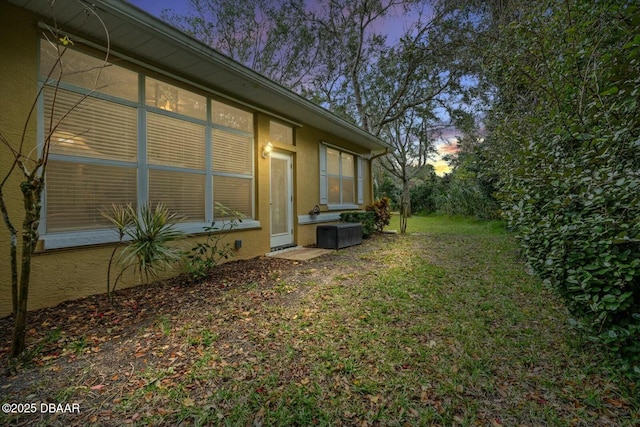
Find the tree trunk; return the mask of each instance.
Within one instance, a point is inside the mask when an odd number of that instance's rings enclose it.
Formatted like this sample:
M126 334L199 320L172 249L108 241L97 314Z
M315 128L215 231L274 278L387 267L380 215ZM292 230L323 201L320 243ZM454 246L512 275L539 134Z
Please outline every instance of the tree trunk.
M43 181L36 177L31 177L21 185L23 197L25 212L23 227L21 263L21 269L16 308L14 330L10 355L12 357L19 357L25 348L26 344L27 306L31 267L31 259L34 252L39 237L38 232L40 213L40 197L43 186Z
M2 212L3 219L10 234L10 255L11 277L12 308L12 313L15 315L17 311L18 301L18 281L17 258L17 231L10 220L7 207L4 200L4 195L0 186L0 212Z
M403 180L403 184L402 191L400 209L400 234L406 234L407 220L411 215L410 195L409 184L409 180Z
M27 306L29 285L30 281L31 265L31 256L33 251L28 229L28 222L31 220L32 214L26 214L24 223L21 266L20 278L17 299L17 308L15 312L15 317L14 330L10 357L18 357L25 350L25 344L27 317Z

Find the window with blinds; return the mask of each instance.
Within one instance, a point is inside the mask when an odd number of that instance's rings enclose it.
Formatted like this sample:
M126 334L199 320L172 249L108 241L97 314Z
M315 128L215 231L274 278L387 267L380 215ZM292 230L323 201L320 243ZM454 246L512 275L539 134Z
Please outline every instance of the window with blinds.
M165 204L170 211L176 212L186 221L196 221L201 222L205 220L205 182L206 178L204 173L200 174L185 172L149 169L149 201L153 207L161 202Z
M329 204L355 204L354 169L354 156L331 148L326 148L328 201Z
M44 87L44 110L45 118L44 127L45 137L50 134L50 153L56 155L77 156L116 161L137 162L137 109L127 106L60 89L56 91L50 87Z
M330 209L340 209L353 208L364 202L364 161L362 156L343 151L323 143L320 146L320 203L328 205Z
M214 205L220 203L253 219L254 214L253 114L249 112L164 81L141 75L111 61L106 67L103 59L41 40L40 82L44 85L41 119L42 139L50 138L51 147L47 178L44 227L47 234L110 228L110 223L100 214L113 204L152 205L162 202L189 223L205 224L219 218ZM64 50L64 61L58 61L58 49Z
M213 128L212 134L213 154L213 196L214 202L220 203L229 208L242 213L248 217L252 217L253 207L253 138L247 134L240 134Z
M129 204L136 205L136 168L110 165L92 164L73 161L55 160L49 160L46 179L47 197L45 223L47 232L78 231L109 227L110 223L101 215L101 210L110 208L113 204Z
M108 223L100 214L101 210L109 208L114 203L121 204L131 203L135 205L137 200L136 181L137 151L137 110L130 107L89 97L78 103L84 96L59 88L56 94L52 88L44 88L45 126L52 124L44 133L50 134L50 160L47 171L46 232L74 231L108 227ZM61 115L68 112L68 116L61 120Z
M172 211L178 213L185 221L205 221L206 212L205 205L206 161L205 156L206 126L154 113L147 112L147 149L149 200L152 206L162 202Z

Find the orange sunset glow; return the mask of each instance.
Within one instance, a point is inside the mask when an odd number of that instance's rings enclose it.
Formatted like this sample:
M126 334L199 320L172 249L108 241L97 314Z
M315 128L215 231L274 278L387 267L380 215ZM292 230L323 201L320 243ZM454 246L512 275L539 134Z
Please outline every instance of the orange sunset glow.
M457 143L457 137L452 135L448 136L443 135L443 138L436 142L436 154L433 160L427 162L433 166L437 175L441 176L451 171L451 167L449 165L443 158L444 156L457 154L459 147Z

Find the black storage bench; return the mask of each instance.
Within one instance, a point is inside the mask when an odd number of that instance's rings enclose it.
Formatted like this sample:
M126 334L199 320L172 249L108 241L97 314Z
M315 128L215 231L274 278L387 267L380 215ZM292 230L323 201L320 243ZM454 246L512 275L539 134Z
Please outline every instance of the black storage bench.
M339 249L363 243L362 242L362 225L359 223L338 223L340 224L322 225L317 226L316 236L317 238L317 247L327 249Z

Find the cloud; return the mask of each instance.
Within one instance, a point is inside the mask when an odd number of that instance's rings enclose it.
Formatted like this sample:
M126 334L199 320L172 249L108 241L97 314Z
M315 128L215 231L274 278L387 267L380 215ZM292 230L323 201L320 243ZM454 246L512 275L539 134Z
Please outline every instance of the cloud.
M457 154L460 149L456 141L452 143L444 143L437 147L438 154L442 156L447 155Z
M436 152L434 159L428 162L430 164L434 167L436 174L441 176L451 171L451 167L449 165L443 158L444 156L457 154L459 152L460 148L457 143L457 136L458 131L454 129L452 130L445 130L440 139L435 143Z

